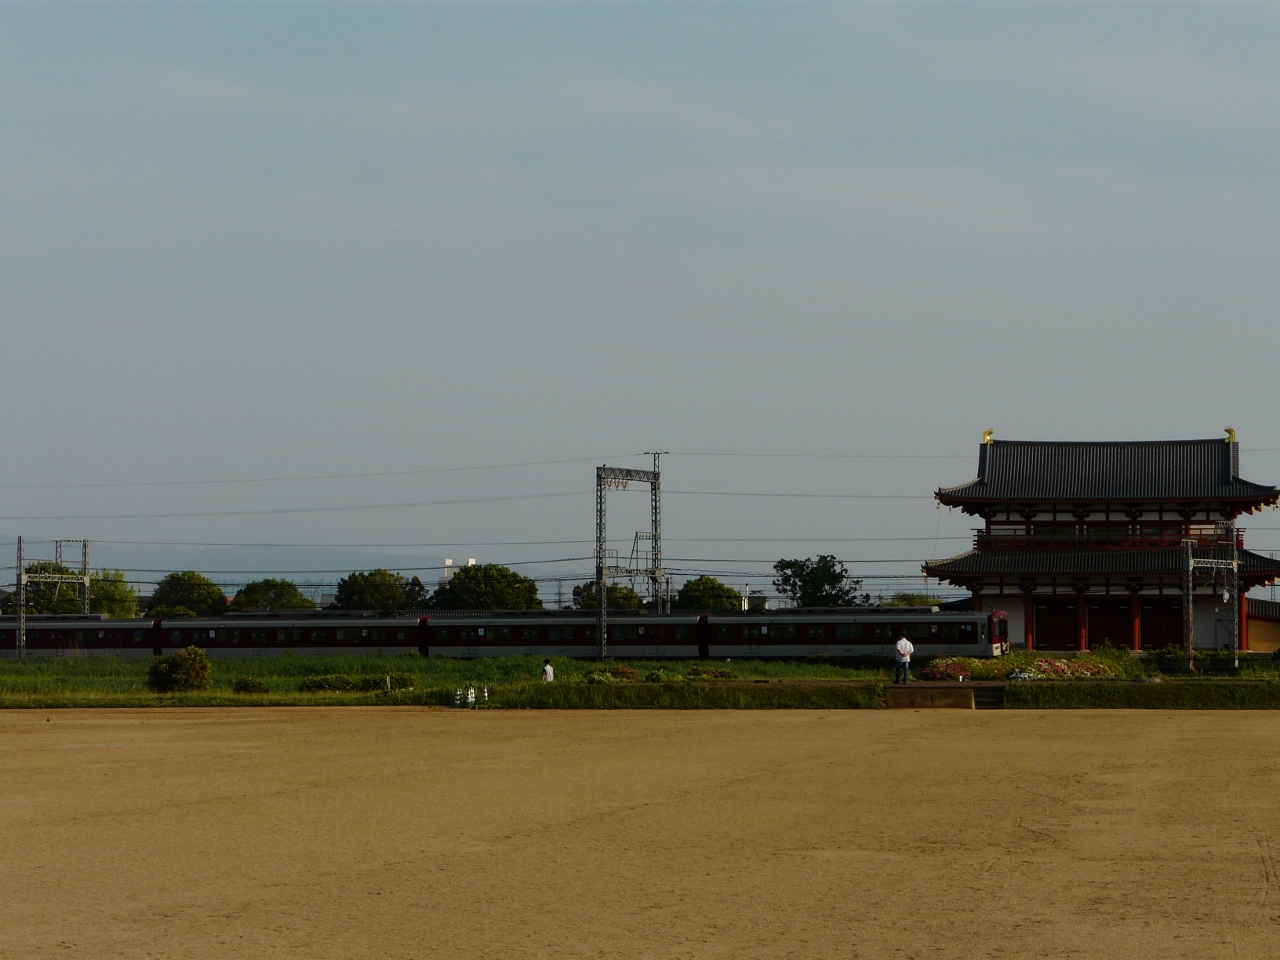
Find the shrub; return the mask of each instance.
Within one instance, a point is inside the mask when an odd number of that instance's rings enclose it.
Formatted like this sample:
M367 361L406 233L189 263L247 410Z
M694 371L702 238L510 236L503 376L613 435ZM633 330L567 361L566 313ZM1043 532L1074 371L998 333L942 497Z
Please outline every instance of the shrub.
M687 671L685 678L690 681L727 680L733 680L738 679L738 675L730 669L699 666L694 666Z
M584 680L588 683L627 683L641 681L641 674L636 668L618 665L611 665L607 667L594 668L584 675Z
M252 677L242 677L235 680L232 687L234 693L250 693L254 694L267 693L269 690L268 684L260 678Z
M356 689L356 683L350 677L340 674L334 675L324 675L307 677L300 683L298 688L299 692L349 692Z
M414 688L414 676L403 672L377 676L365 676L360 678L356 684L356 689L365 692L410 690Z
M661 669L657 669L648 673L645 677L645 681L651 683L659 683L666 682L667 678L665 671Z
M205 652L198 647L190 646L169 656L156 658L152 663L148 671L148 687L155 692L184 692L204 690L208 684L212 666Z

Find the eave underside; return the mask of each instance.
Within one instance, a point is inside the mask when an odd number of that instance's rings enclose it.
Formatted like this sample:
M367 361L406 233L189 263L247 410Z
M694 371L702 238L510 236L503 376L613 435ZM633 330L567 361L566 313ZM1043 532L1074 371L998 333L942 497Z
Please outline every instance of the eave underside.
M972 587L977 582L997 581L1011 585L1062 581L1095 583L1165 581L1182 578L1185 567L1185 552L1179 549L1125 550L1063 550L1003 549L970 550L951 558L924 564L925 575L962 587ZM1280 580L1280 561L1248 550L1239 550L1241 585L1252 587ZM1193 553L1197 559L1230 560L1230 549L1198 548Z

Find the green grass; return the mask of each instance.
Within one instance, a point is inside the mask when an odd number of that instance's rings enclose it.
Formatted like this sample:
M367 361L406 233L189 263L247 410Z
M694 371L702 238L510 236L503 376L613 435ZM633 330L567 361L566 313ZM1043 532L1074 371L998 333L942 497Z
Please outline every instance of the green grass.
M1113 681L1033 682L1011 684L1005 689L1004 706L1013 709L1198 709L1213 710L1236 709L1280 709L1280 684L1274 682L1230 679L1216 680L1188 679L1149 683L1118 683Z
M414 676L418 688L516 684L540 679L543 659L530 656L463 660L406 656L348 655L338 656L284 656L214 659L209 693L230 692L235 679L251 677L265 681L271 693L294 691L305 677L341 674L357 677L405 673ZM102 656L77 658L35 657L22 661L0 660L0 697L12 695L117 694L147 693L146 672L152 659ZM729 669L745 680L883 680L889 676L889 666L880 663L847 665L842 661L710 661L619 661L643 674L662 669L673 680L699 664ZM599 662L552 659L558 681L575 682L600 666Z
M373 704L451 704L458 687L489 687L491 708L737 708L760 707L831 708L872 706L892 673L888 658L705 661L689 660L618 661L644 675L662 669L669 683L584 683L585 674L600 668L599 662L553 659L558 683L541 684L541 657L478 658L473 660L369 655L319 656L279 656L214 660L210 687L201 693L160 695L147 690L146 672L152 658L86 657L34 657L21 662L0 659L0 707L119 706L291 706ZM1238 674L1209 673L1190 679L1184 674L1156 684L1082 680L1063 681L1041 680L1010 685L1005 699L1008 707L1135 707L1192 708L1271 707L1280 696L1280 685L1248 681L1280 680L1280 662L1257 656L1243 660ZM344 673L354 679L409 673L415 689L399 693L300 693L297 687L307 677ZM1113 663L1119 676L1133 680L1156 674L1158 659L1133 657L1124 651L1102 651L1087 656ZM687 684L682 678L692 666L731 670L739 680ZM1021 653L982 664L999 679L1028 657ZM235 694L231 686L240 678L257 678L267 685L265 693ZM842 681L837 683L756 683L760 681ZM918 678L924 658L912 671ZM1201 686L1217 692L1192 692Z
M627 684L533 683L497 688L490 691L490 705L499 708L553 709L868 709L882 706L883 684L878 682L836 683L831 682L747 683L729 681L706 683L645 683Z

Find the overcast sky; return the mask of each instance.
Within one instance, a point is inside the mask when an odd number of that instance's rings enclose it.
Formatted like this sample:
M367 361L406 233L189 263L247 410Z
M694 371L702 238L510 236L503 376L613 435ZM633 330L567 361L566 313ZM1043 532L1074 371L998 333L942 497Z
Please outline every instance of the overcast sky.
M1245 477L1280 482L1275 348L1280 287L1280 13L1275 6L1139 4L249 4L16 4L0 5L0 411L0 532L95 539L95 558L161 565L180 556L102 543L456 544L361 552L360 563L403 556L525 562L589 555L594 464L644 466L643 450L664 449L666 552L674 568L764 573L776 557L835 552L861 573L918 573L918 560L961 551L972 519L933 509L931 490L973 477L982 429L1008 439L1166 439L1239 433ZM331 556L182 551L182 564L303 567ZM643 494L620 494L611 530L624 554L647 516ZM1280 550L1280 514L1246 518L1254 548ZM889 495L922 499L719 497L678 491ZM390 476L208 484L176 483L444 470ZM116 519L103 516L303 509L310 512ZM531 496L557 497L354 510L327 508ZM586 574L588 560L519 569ZM575 461L479 471L459 467ZM163 482L164 486L56 486Z

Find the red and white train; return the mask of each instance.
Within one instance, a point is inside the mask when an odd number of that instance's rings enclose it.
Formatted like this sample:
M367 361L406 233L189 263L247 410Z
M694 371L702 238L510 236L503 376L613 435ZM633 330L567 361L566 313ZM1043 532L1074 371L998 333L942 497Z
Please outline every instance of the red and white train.
M422 615L382 615L373 613L321 611L313 613L238 614L202 619L113 620L92 616L28 616L26 655L158 655L195 644L212 655L237 657L282 654L418 653L422 655L464 658L517 655L592 657L598 653L594 615L570 611L502 612L440 611ZM846 657L890 654L897 639L906 634L920 655L997 656L1008 652L1008 626L1004 612L939 611L935 608L885 607L840 609L654 614L614 611L609 616L608 656L619 658L729 658ZM15 617L0 618L0 655L14 657L17 644Z

